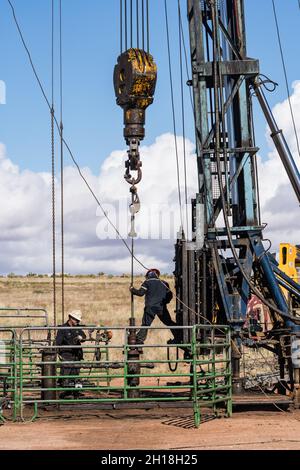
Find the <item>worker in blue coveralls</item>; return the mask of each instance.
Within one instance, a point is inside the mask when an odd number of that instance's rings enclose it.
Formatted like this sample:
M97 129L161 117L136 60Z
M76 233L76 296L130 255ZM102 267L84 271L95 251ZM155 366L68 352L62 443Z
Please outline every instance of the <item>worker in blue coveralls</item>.
M150 327L157 315L163 324L170 327L173 337L169 342L176 344L178 336L178 330L171 328L177 324L172 319L168 310L167 305L171 302L173 295L167 282L160 279L160 270L153 268L146 273L146 278L139 289L133 287L129 288L133 295L140 296L140 297L145 296L145 304L143 317L141 326ZM148 330L143 328L137 332L137 343L142 344L146 341Z

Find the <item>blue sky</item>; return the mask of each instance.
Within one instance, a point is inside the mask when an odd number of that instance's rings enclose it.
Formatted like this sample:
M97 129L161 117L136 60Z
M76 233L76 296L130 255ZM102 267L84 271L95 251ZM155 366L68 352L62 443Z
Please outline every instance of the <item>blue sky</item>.
M122 112L116 105L112 83L112 73L119 51L119 0L63 0L64 20L64 82L65 134L81 166L90 166L92 172L98 172L102 161L114 150L124 148L122 133ZM23 169L28 168L37 171L50 171L50 140L49 115L20 42L7 1L0 2L0 79L5 81L7 86L7 104L0 107L0 141L6 145L8 156ZM248 55L260 59L262 72L279 82L280 86L269 98L271 106L286 99L286 94L275 29L271 0L245 0L248 44ZM152 143L156 136L172 130L165 27L163 9L163 0L150 0L151 10L151 50L159 67L159 78L155 103L147 113L146 144ZM51 0L13 0L14 5L35 63L46 89L50 94L50 12ZM276 0L290 83L300 78L298 30L299 32L300 12L297 0ZM178 59L177 0L168 0L176 94L179 97ZM260 111L255 110L257 143L262 149L262 155L266 154L265 123ZM193 140L194 134L189 103L186 94L187 136ZM182 0L182 10L185 16L186 2ZM178 122L178 134L182 133ZM179 98L176 104L179 113Z

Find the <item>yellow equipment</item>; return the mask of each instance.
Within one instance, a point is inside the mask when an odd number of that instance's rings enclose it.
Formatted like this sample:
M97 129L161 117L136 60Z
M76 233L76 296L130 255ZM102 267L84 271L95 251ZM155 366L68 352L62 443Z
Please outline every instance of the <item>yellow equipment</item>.
M287 243L280 243L279 262L279 269L289 276L293 280L298 283L300 283L300 246L294 245Z

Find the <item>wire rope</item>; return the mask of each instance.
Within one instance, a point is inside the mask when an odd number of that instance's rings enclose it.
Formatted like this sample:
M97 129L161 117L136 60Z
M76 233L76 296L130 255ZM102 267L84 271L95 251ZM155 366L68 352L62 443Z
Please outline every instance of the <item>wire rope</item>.
M54 94L54 0L51 0L51 92L52 96L51 111L51 155L52 177L51 191L52 195L52 266L53 288L53 311L54 327L57 323L56 296L56 213L55 186L55 127Z
M181 19L180 4L180 0L178 0L178 12L179 44L179 51L180 73L180 77L181 99L181 106L182 122L183 144L184 166L184 174L185 196L185 205L186 225L186 229L188 234L188 202L187 179L187 164L186 141L185 117L184 95L183 76L183 59L182 42Z
M64 242L65 238L64 233L65 226L64 221L64 151L63 134L64 130L63 121L63 37L62 10L62 0L59 0L60 34L60 100L60 149L61 181L61 298L62 320L62 324L64 324L65 308L65 249Z
M231 233L230 224L226 208L226 200L223 187L220 155L217 149L215 153L217 168L217 172L219 184L221 198L222 208L230 249L234 257L236 263L243 277L250 288L255 295L268 307L273 311L277 313L282 317L290 320L296 323L300 323L300 320L284 312L268 301L264 297L261 293L256 287L253 283L251 279L247 274L244 269L240 261L234 245L234 242ZM212 15L214 26L214 30L216 27L216 15L214 7L212 10ZM218 108L218 95L217 86L215 82L215 103ZM216 43L214 49L214 61L218 60L217 59L216 54L218 53L216 49ZM216 135L216 143L218 146L218 138ZM217 108L215 111L216 115L219 113ZM218 130L216 129L216 130L218 134Z
M122 54L123 50L123 0L120 0L120 54Z
M139 24L139 0L136 0L136 21L137 25L136 26L137 42L137 47L139 50L139 41L140 37Z
M63 142L77 170L79 175L83 181L105 217L116 233L123 244L130 254L133 254L128 244L112 221L109 217L102 204L87 180L75 158L73 153L67 141L63 137ZM48 107L51 111L51 105L44 88L34 63L29 49L25 41L23 33L16 15L15 9L11 0L7 0L11 8L14 21L22 43L27 55L33 72L41 92ZM179 297L175 296L179 303L188 309L192 313L201 318L203 318L206 323L213 325L206 317L195 311L183 302ZM295 318L282 312L271 304L267 303L266 305L273 310L274 310L295 322ZM143 269L148 270L144 263L134 255L135 260ZM60 131L59 125L54 112L54 120L59 133ZM239 264L242 272L243 270L238 259L238 264ZM234 249L233 246L233 252L237 256ZM261 295L259 291L259 297L261 300ZM149 12L146 17L149 18ZM265 299L263 298L263 303L265 303ZM148 0L147 1L147 8L148 6Z
M183 219L182 202L180 182L180 177L179 158L177 136L176 122L175 105L174 97L173 76L171 58L170 42L169 25L168 13L167 4L167 0L164 0L166 29L167 39L168 60L169 68L169 74L171 97L171 101L173 124L174 139L176 160L177 180L178 202L179 204L181 225L183 229Z
M150 22L149 13L149 0L146 0L146 18L147 26L146 31L147 29L147 51L149 54L150 48L150 33L149 20Z
M179 4L179 15L181 28L182 40L184 54L186 71L187 82L190 82L189 68L188 61L188 56L185 38L184 34L182 18L180 2ZM193 99L193 95L192 90L190 85L189 87L189 91L191 106L193 114L195 121L195 112Z
M293 128L296 140L298 154L300 158L300 145L295 118L294 111L292 103L288 77L287 68L284 56L283 48L280 29L275 1L276 0L272 0L273 11L275 22L280 53L283 70L284 73L287 96Z
M145 50L145 0L142 0L142 49Z
M123 0L125 1L124 6L124 12L125 30L125 50L129 49L128 48L128 17L127 4L127 0Z

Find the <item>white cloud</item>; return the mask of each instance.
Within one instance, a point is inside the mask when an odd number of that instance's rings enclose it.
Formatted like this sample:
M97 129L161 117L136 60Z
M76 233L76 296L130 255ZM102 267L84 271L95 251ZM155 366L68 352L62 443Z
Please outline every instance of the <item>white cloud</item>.
M0 227L1 261L0 273L52 272L51 236L51 174L38 173L28 170L22 171L7 157L4 145L0 145ZM173 268L174 242L170 234L174 235L179 228L180 218L178 203L176 165L173 135L164 133L151 145L141 147L143 166L143 179L139 187L141 210L137 217L137 228L140 238L136 243L136 256L147 266L157 266L163 271L171 272ZM130 257L121 240L109 239L113 233L74 167L66 167L65 172L65 239L66 271L72 273L106 272L111 273L130 272ZM259 158L259 179L261 196L262 220L269 223L264 235L272 240L274 250L282 242L299 243L299 209L297 201L280 160L268 136L270 151L266 159ZM87 168L82 170L90 184L125 238L129 232L128 221L129 186L123 178L126 150L113 152L104 162L97 176ZM299 159L287 100L275 106L274 113L279 125L283 128L295 159L299 164ZM189 199L197 192L197 180L196 161L193 144L186 140ZM300 123L300 82L294 82L292 100L296 121ZM60 180L57 184L57 251L58 257L57 270L59 271L60 240L59 225L59 195ZM183 140L179 137L178 142L181 171L183 176ZM149 230L154 237L160 233L159 225L163 226L164 240L149 240ZM142 272L142 267L135 263L136 272Z
M268 129L267 137L270 147L270 152L265 160L259 159L258 163L259 173L259 182L261 199L262 221L269 224L265 231L265 235L272 240L273 249L278 250L280 242L300 244L299 223L299 205L280 158L270 138ZM273 111L279 128L283 129L285 136L291 150L296 163L299 169L300 164L295 135L291 118L288 100L276 105ZM298 134L300 137L300 81L293 82L293 93L291 98Z
M2 145L0 149L0 198L5 201L0 210L0 240L2 248L1 273L52 272L51 212L51 175L29 171L22 171L9 160ZM137 218L137 230L140 238L136 243L136 255L145 266L157 266L166 272L173 269L172 263L174 239L170 238L169 215L171 213L174 227L173 234L177 232L180 222L178 207L177 185L174 146L174 136L166 134L157 138L153 145L141 148L143 164L143 179L138 189L142 205ZM65 241L66 271L73 273L105 272L120 273L130 271L130 255L121 241L115 239L115 234L99 209L95 201L80 178L76 169L68 166L65 170ZM123 178L126 150L113 152L104 162L98 175L93 175L88 168L83 169L84 174L112 219L117 224L122 236L126 238L129 230L129 186ZM196 187L196 163L193 143L186 141L190 196L195 193ZM57 248L58 259L57 268L59 272L60 241L59 214L60 181L57 181ZM152 237L160 234L158 228L160 222L164 223L164 240L149 240L149 231ZM180 161L183 166L183 140L179 137ZM142 267L135 262L137 272L142 272Z

